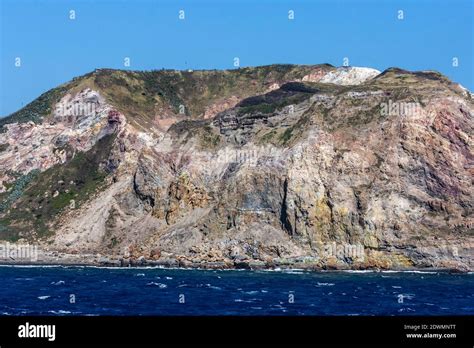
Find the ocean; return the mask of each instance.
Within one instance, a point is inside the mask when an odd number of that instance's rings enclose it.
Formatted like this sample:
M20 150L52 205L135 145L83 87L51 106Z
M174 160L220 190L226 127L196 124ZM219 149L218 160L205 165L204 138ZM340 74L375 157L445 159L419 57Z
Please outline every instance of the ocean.
M244 270L202 270L143 268L117 268L42 266L0 266L0 315L102 316L107 315L115 316L134 315L148 316L160 315L196 316L200 315L275 316L331 316L338 315L361 316L386 315L390 316L409 315L474 315L474 274L465 274L438 272L394 272L338 271L316 272L293 270L252 271Z

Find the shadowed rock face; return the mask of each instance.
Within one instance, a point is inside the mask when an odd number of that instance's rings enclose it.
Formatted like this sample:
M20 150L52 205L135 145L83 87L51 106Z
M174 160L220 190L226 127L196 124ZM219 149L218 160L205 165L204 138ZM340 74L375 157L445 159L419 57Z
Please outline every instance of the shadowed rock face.
M473 155L472 151L473 103L471 93L435 72L413 73L399 69L390 69L380 74L372 69L322 66L272 66L229 72L157 72L146 75L138 72L98 71L65 85L40 122L27 120L28 110L20 111L3 123L6 130L0 134L1 179L0 236L5 239L38 241L45 250L74 254L107 254L107 262L134 262L138 259L159 264L210 267L263 267L282 266L320 268L394 268L429 267L469 270L473 268ZM94 107L92 112L60 118L62 112L76 104ZM28 153L34 153L33 160L28 160Z

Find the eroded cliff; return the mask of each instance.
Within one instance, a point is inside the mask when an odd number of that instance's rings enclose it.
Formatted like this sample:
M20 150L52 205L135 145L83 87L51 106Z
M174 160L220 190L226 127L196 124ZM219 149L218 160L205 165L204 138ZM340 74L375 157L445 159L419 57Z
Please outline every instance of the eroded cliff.
M242 69L231 71L158 71L149 73L99 70L59 87L3 121L0 136L0 178L1 182L0 235L3 239L41 243L42 249L55 255L95 255L102 263L127 265L140 263L208 267L398 268L429 267L469 270L473 268L473 209L472 164L473 101L471 93L436 72L410 72L393 68L380 73L374 69L284 65Z

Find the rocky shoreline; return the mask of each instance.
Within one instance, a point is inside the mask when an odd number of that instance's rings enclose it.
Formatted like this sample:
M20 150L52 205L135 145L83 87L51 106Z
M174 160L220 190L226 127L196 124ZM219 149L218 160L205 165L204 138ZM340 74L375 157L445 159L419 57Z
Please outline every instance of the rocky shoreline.
M371 271L378 272L383 271L406 272L412 272L414 271L425 272L469 273L473 271L462 265L455 265L452 267L434 267L430 266L422 267L391 267L391 268L368 266L360 264L351 267L349 264L341 264L321 263L318 259L311 260L307 257L303 258L292 258L288 259L274 260L267 262L260 260L243 260L207 261L203 260L199 262L186 260L182 258L152 259L147 259L143 257L135 258L128 258L113 256L108 256L84 254L68 254L53 252L43 254L36 260L14 259L15 258L4 259L0 259L0 266L63 266L67 267L82 266L112 268L127 268L150 267L174 269L219 270L297 270L312 271L316 272L321 271Z

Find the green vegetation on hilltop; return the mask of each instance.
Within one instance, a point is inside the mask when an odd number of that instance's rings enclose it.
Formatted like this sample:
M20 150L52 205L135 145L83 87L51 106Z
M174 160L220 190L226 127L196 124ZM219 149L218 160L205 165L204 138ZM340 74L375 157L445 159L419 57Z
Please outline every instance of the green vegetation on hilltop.
M31 121L35 123L41 123L44 117L48 116L52 111L54 104L60 100L67 88L63 85L52 89L41 95L36 99L21 109L12 114L7 117L0 119L0 133L6 131L5 124L18 122L19 123L26 123Z
M171 115L183 114L195 119L203 116L207 108L213 104L234 96L241 99L265 92L272 83L282 83L301 78L318 68L328 71L335 68L327 64L311 66L282 64L256 67L251 67L229 70L208 70L188 71L166 70L142 71L132 71L109 69L99 69L85 75L75 78L69 82L48 91L18 111L0 120L0 132L5 131L4 124L17 122L22 123L32 121L39 124L52 113L54 105L67 93L76 93L87 87L96 89L108 99L110 103L130 118L131 122L141 126L147 129L153 125L154 116L164 117Z
M296 105L310 98L314 94L321 91L321 90L315 87L318 84L306 83L300 83L294 82L285 84L278 89L265 94L246 98L237 105L238 109L238 115L241 116L247 114L252 114L256 113L267 114L273 113L274 111L290 105Z
M286 65L269 65L271 66L252 67L230 70L210 70L188 71L165 70L145 71L125 71L106 69L97 70L93 75L95 84L106 96L114 106L141 125L147 127L151 126L155 114L164 117L168 114L183 114L195 119L202 117L208 107L227 98L234 97L242 99L265 92L272 83L282 83L296 79L300 79L318 67L328 71L334 68L328 65L312 66Z

